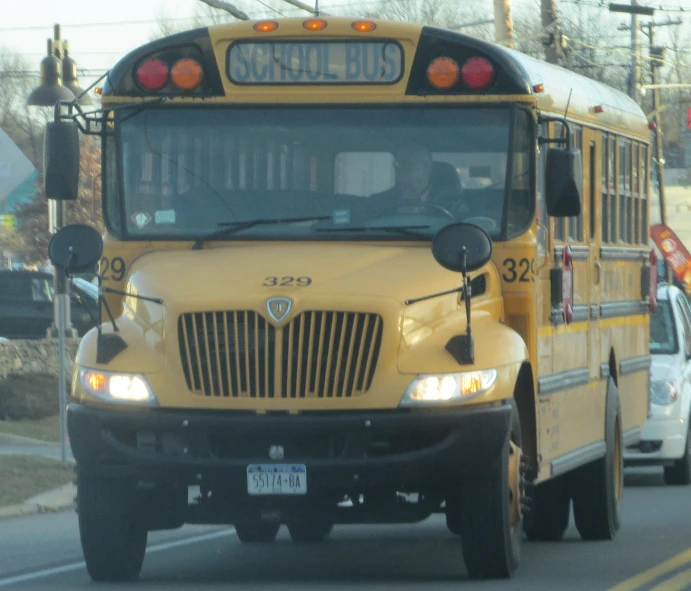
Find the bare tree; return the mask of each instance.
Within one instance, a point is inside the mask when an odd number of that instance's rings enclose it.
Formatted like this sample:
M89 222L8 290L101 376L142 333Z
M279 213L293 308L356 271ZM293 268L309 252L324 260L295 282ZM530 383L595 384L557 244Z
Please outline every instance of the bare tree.
M43 110L27 106L26 102L31 90L39 83L38 76L32 73L32 69L26 60L21 55L4 48L0 47L0 129L4 130L13 141L32 162L37 168L41 168L42 160L42 131L45 120L45 114Z

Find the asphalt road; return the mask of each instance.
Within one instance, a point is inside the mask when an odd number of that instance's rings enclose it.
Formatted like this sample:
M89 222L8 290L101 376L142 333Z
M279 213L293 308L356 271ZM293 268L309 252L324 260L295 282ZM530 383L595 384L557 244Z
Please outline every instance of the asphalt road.
M677 591L691 588L691 487L664 487L659 470L627 471L622 530L615 542L582 542L572 528L560 543L524 543L521 566L513 580L477 583L467 580L458 540L448 533L440 516L414 526L338 526L329 541L321 545L292 545L283 527L276 544L241 546L230 528L186 527L176 531L152 533L140 581L133 585L106 585L110 588L140 588L150 590L204 589L267 590L341 589L345 587L365 589L464 589L556 590ZM94 589L83 565L75 513L67 512L32 516L0 521L0 589Z

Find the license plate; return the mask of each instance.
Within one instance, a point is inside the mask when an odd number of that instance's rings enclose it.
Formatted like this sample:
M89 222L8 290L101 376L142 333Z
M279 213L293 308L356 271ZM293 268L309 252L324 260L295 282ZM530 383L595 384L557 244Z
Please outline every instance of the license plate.
M307 494L306 465L274 464L252 464L247 467L248 493L252 495L296 495Z

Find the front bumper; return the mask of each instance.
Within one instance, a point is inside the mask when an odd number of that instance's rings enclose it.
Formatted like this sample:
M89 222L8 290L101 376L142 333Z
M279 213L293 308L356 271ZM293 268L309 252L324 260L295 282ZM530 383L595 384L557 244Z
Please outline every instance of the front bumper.
M653 417L646 422L639 443L624 450L624 460L627 465L651 465L668 463L679 459L684 455L688 430L688 423L677 418L657 418Z
M499 458L510 427L512 408L509 404L481 408L419 409L357 412L313 412L294 415L238 412L206 412L160 409L112 410L70 403L67 413L68 430L72 449L78 464L111 478L167 484L219 483L230 488L247 489L247 464L256 463L306 464L311 490L346 490L382 487L413 490L460 481L469 475L489 470ZM284 459L271 460L269 453L271 446L283 446Z

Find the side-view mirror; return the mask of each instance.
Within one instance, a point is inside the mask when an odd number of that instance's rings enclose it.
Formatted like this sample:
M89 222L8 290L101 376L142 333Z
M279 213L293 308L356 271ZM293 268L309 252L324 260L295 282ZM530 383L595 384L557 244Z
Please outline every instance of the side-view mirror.
M55 267L64 271L66 275L95 272L96 266L100 259L103 249L103 242L100 234L92 227L81 224L72 224L64 227L54 234L49 244L48 250L49 258Z
M432 242L432 253L436 261L444 268L458 272L463 271L463 251L465 247L465 271L471 272L484 266L490 259L492 255L492 241L489 235L482 229L474 224L466 223L452 223L441 228L437 233Z
M548 215L555 217L571 217L580 215L581 209L582 181L582 163L580 150L573 148L552 148L547 151L546 176L546 206Z
M70 121L68 122L48 122L46 125L44 141L44 190L47 198L57 200L76 200L78 195L80 157L79 134L77 122Z

